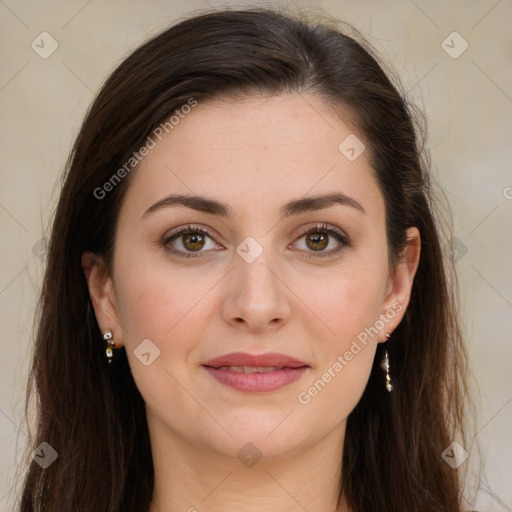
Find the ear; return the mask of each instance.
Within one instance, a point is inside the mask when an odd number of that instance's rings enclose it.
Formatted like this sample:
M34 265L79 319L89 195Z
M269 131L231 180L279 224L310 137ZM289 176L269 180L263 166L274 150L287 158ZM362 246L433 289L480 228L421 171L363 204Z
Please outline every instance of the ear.
M407 244L403 251L402 256L393 275L389 278L380 318L384 321L385 325L379 334L378 341L383 342L387 341L386 333L391 334L393 330L397 327L403 318L409 303L414 278L419 264L421 245L421 239L419 231L416 227L407 228Z
M91 252L86 252L82 254L82 267L87 283L90 297L92 302L99 328L103 334L110 330L112 331L115 348L119 348L123 346L123 330L119 321L117 302L115 296L112 278L109 274L103 258Z

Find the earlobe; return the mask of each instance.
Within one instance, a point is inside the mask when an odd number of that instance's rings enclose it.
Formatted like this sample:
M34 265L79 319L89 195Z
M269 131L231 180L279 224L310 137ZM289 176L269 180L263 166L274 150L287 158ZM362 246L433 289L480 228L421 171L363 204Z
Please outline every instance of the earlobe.
M108 272L104 261L102 257L91 252L86 252L82 254L82 267L86 281L100 331L104 334L111 330L114 334L116 347L123 347L123 332L120 324L112 279Z

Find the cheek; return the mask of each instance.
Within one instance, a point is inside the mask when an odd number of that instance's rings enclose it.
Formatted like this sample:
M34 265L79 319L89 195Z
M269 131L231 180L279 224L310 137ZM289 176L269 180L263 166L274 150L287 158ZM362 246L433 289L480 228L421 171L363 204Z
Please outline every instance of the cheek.
M118 309L124 332L124 344L134 378L141 392L147 400L157 399L155 389L168 389L177 386L169 374L184 384L190 380L189 371L192 365L192 356L212 321L212 316L218 313L218 307L212 307L210 292L219 280L219 275L214 272L201 272L196 268L191 268L186 271L172 267L166 262L160 263L155 257L145 259L118 261L118 270L119 280L116 284L116 296L119 290ZM153 363L146 367L138 356L146 345L157 355ZM163 396L165 400L170 400L170 396Z
M316 282L315 286L308 286L304 291L308 290L308 305L311 305L311 309L319 313L319 317L329 329L331 337L337 349L343 348L344 344L357 337L359 333L374 325L378 318L382 306L383 292L386 280L385 270L383 265L379 263L368 265L356 261L352 266L347 262L342 271Z
M324 289L324 293L311 297L314 304L313 309L318 310L323 323L329 327L329 331L323 330L326 334L322 337L316 337L317 342L315 352L318 363L310 380L306 382L297 395L298 407L303 409L309 418L322 417L325 424L332 428L349 415L360 399L367 384L373 364L377 343L376 331L371 330L379 316L380 303L377 298L379 289L376 279L365 279L359 275L340 277L337 283L330 282Z
M297 394L298 410L303 413L306 422L313 421L313 418L322 418L323 428L329 431L334 428L346 419L360 400L368 381L372 366L375 350L375 345L361 345L356 349L347 347L347 351L334 355L328 365L318 371L313 380ZM347 352L351 354L350 361L347 357Z
M204 292L196 291L181 280L174 282L170 279L166 282L161 279L151 279L151 275L144 275L131 282L126 282L124 297L120 302L121 321L126 328L125 341L127 348L135 349L136 345L146 338L153 340L160 348L168 351L185 348L187 344L187 339L193 339L194 325L197 325L195 310ZM188 337L184 337L184 331L188 333Z
M119 246L119 256L116 261L116 278L115 283L117 303L121 322L126 331L125 336L125 343L132 346L145 338L164 341L184 325L191 327L190 318L201 299L214 284L215 278L212 274L200 273L197 269L191 268L185 271L169 264L165 257L151 249L140 250L138 254L131 253L130 258L122 256L121 246Z
M170 394L170 390L179 391L181 387L175 382L187 383L189 379L187 372L187 360L189 355L204 329L200 323L205 321L204 311L201 311L201 298L212 285L207 283L200 288L191 285L191 280L184 279L182 274L148 265L140 266L132 265L124 266L120 261L119 268L119 276L123 276L115 286L119 290L118 309L124 332L124 343L132 374L139 390L148 405L160 407L181 407L184 411L187 404L187 396L174 392ZM141 354L150 353L145 362Z
M386 268L382 262L354 258L353 262L347 260L343 270L335 278L331 277L322 281L314 288L315 294L310 292L308 303L313 311L318 311L322 323L330 329L321 329L325 334L317 340L315 351L319 363L315 370L314 378L301 390L303 394L297 397L300 404L309 408L308 412L318 411L318 414L327 414L333 424L348 415L358 402L366 386L373 364L377 343L378 331L375 327L380 317L382 292L386 277ZM328 404L338 404L334 408Z

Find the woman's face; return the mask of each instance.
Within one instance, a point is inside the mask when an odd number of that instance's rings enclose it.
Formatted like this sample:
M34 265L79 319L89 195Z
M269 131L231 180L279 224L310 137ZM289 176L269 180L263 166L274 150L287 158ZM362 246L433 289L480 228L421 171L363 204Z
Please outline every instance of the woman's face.
M292 94L266 98L254 96L243 100L199 102L161 141L154 137L156 144L134 173L120 211L111 277L101 272L101 265L92 264L88 283L101 330L113 329L117 348L124 344L134 379L144 399L151 433L227 456L272 456L301 450L323 439L336 439L341 448L346 419L359 400L368 381L377 345L397 326L406 309L419 253L418 230L411 229L407 260L391 275L388 267L384 200L357 135L328 110L318 97ZM175 233L184 227L187 233Z

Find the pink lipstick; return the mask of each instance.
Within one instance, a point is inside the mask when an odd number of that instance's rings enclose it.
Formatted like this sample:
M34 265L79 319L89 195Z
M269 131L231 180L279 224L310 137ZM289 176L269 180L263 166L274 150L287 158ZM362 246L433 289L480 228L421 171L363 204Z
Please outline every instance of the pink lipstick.
M274 391L292 383L299 379L310 366L305 363L285 354L271 353L256 355L238 352L223 355L204 363L203 367L219 382L238 391L257 393Z

